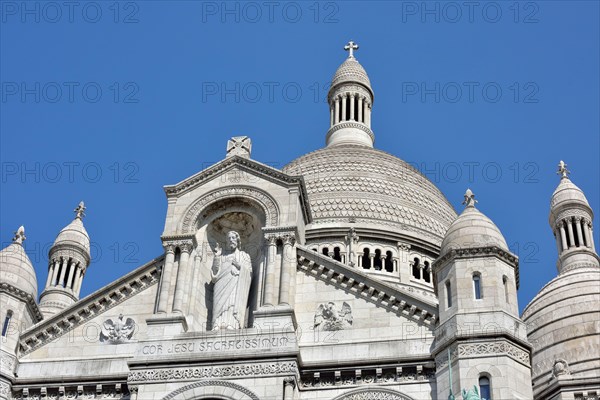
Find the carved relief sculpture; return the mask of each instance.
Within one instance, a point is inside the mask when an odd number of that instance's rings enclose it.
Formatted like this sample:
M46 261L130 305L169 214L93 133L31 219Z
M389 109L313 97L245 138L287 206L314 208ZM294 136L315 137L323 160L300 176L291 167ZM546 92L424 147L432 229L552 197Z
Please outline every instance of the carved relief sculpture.
M109 319L105 320L102 326L99 338L101 342L107 342L111 344L120 344L129 341L133 336L135 329L135 321L131 318L126 318L125 321L122 313L116 320Z
M352 323L352 311L350 306L348 303L344 302L341 310L338 311L337 307L334 302L329 302L326 304L320 304L317 309L314 319L314 328L326 331L336 331L351 327Z
M251 282L252 272L251 258L247 253L240 250L240 235L234 231L229 231L227 235L227 249L223 250L218 242L216 246L211 275L214 286L212 330L229 329L240 329L244 327L245 316Z

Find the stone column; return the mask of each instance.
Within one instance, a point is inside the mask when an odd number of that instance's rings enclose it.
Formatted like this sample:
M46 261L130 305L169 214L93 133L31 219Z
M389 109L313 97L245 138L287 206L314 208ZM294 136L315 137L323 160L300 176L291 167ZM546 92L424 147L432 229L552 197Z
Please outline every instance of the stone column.
M340 123L339 122L339 113L340 101L339 97L336 97L335 99L334 112L334 124Z
M583 247L585 246L584 241L584 239L581 227L581 222L582 218L580 217L575 217L575 221L577 237L578 241L580 246Z
M283 396L283 400L292 400L294 399L295 379L292 377L285 377L284 380Z
M178 271L173 306L173 311L183 313L183 299L185 291L185 287L188 280L189 281L188 275L189 263L189 255L191 251L191 244L185 243L179 246L181 252L180 255Z
M408 262L408 253L411 247L408 243L397 242L398 253L397 270L398 270L400 281L404 283L409 282L412 274L412 270L409 270L410 266Z
M354 94L350 94L350 99L349 97L350 103L350 114L348 119L350 120L354 120L355 116L355 96Z
M67 280L66 288L72 289L73 280L75 271L78 267L79 263L75 264L73 263L71 266Z
M364 253L362 252L357 252L356 254L357 262L357 264L356 262L358 268L362 268L362 260Z
M81 288L83 277L83 270L82 268L78 266L76 273L74 288L74 293L76 296L80 296L79 295Z
M569 248L571 248L575 246L574 233L573 231L572 220L570 217L567 221L567 226L569 238L570 245Z
M63 285L64 280L68 263L68 260L63 259L62 264L60 275L59 279L58 280L57 285Z
M593 227L591 221L588 226L589 230L589 234L591 247L594 252L595 250L595 246L593 234Z
M381 271L388 272L385 267L385 263L387 256L387 255L383 253L383 250L381 256L380 254L381 264Z
M282 235L283 245L283 256L281 272L281 277L279 291L279 305L292 305L293 299L291 298L292 290L294 289L296 272L296 260L294 248L295 236L293 233L290 233Z
M588 229L589 229L588 225L589 225L587 221L584 219L582 219L583 225L583 233L585 241L585 245L586 247L591 248L591 243Z
M341 103L342 109L342 116L341 120L344 121L346 121L347 120L346 109L347 96L348 95L344 94L342 96L342 105Z
M562 251L561 244L561 240L559 236L560 234L559 230L554 230L554 233L553 231L555 238L557 247L558 255L560 255Z
M333 104L330 104L330 127L334 125L334 111Z
M166 253L165 260L164 264L162 268L161 279L161 285L159 298L158 311L160 313L167 313L168 295L170 286L170 282L174 261L174 246L169 244L164 246Z
M370 129L371 123L371 107L367 102L365 105L366 109L365 110L365 123Z
M375 265L374 261L375 259L375 253L373 252L371 253L369 253L370 263L369 270L374 269L375 269Z
M357 120L362 123L364 122L363 115L363 105L364 99L362 96L359 98L358 105L358 116Z
M53 270L52 279L51 285L54 286L57 284L58 274L60 267L60 266L62 262L62 258L60 256L58 260L56 260L55 265Z
M562 247L563 251L567 250L568 248L566 237L566 233L564 228L564 224L562 220L558 224L560 232Z
M275 285L276 265L275 265L277 246L277 237L273 234L265 235L265 239L268 243L267 260L266 273L264 293L264 304L272 307L275 303Z
M50 286L51 285L54 273L54 271L58 263L56 260L53 260L50 264L48 271L48 275L46 284L45 286L46 288Z

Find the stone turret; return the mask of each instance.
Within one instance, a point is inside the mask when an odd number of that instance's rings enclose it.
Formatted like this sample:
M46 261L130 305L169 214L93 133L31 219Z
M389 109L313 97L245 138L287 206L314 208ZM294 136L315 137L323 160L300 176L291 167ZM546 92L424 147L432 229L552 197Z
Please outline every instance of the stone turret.
M0 384L3 390L0 390L0 399L6 399L15 377L14 372L17 365L17 347L20 333L24 331L39 321L41 317L35 301L37 297L37 280L34 268L23 247L23 242L25 238L25 229L22 225L16 232L11 244L0 252L0 326L2 330L0 344Z
M90 263L90 239L82 220L84 216L85 207L82 201L75 210L76 216L72 222L60 231L54 243L49 252L49 260L48 275L45 288L40 297L40 308L45 317L50 316L78 301L83 278Z
M436 358L437 370L437 399L447 399L451 390L456 394L461 389L471 389L476 385L483 398L504 399L532 399L530 359L530 345L527 341L525 326L518 317L517 290L519 281L518 258L509 251L505 238L495 224L475 207L476 201L472 192L467 190L464 203L466 208L450 226L443 240L439 258L434 262L435 290L439 300L439 323L435 330L435 343L433 352ZM449 386L450 373L454 379Z
M349 54L348 58L343 62L334 74L328 94L328 101L330 109L330 127L326 139L327 146L333 146L343 144L355 144L373 147L374 141L374 135L371 129L371 113L374 96L368 75L362 66L354 56L354 51L359 47L351 40L345 47Z

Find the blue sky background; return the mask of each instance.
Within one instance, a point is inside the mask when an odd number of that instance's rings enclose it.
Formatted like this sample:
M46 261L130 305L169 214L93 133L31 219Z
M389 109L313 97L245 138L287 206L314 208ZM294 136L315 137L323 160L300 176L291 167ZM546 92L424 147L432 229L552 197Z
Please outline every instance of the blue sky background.
M262 2L239 3L177 1L77 2L71 10L61 2L1 2L0 75L2 189L0 195L0 240L5 248L19 224L26 226L26 249L36 268L41 291L47 277L47 251L59 230L72 220L74 207L83 199L88 207L85 221L95 252L81 291L85 296L162 253L160 240L167 204L162 185L178 182L224 157L227 138L244 134L253 138L253 158L280 168L294 158L323 146L330 119L325 97L329 80L346 55L342 47L351 38L361 46L356 55L370 76L375 94L372 126L376 136L376 146L420 167L460 212L463 193L468 186L477 194L480 209L500 227L513 251L520 255L521 285L519 300L521 310L556 273L556 246L548 223L549 199L559 180L555 172L558 161L564 158L572 172L571 179L582 188L595 211L599 213L599 2L593 1L478 2L471 11L461 2L274 2L271 9ZM596 245L600 223L594 218Z

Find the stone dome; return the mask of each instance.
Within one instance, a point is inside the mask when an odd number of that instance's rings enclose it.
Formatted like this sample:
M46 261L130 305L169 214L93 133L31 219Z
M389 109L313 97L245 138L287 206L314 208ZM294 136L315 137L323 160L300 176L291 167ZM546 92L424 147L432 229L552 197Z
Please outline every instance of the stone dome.
M452 249L496 246L508 251L508 246L504 237L496 225L491 220L472 205L468 205L456 220L449 227L444 237L441 247L440 257Z
M76 217L72 222L60 231L55 240L53 247L64 245L77 247L84 250L88 257L90 256L90 239L81 219Z
M0 251L0 284L7 283L29 294L35 298L37 298L38 289L36 273L32 264L23 247L20 243L13 243Z
M369 78L365 70L355 57L348 57L337 69L332 79L331 86L332 90L336 86L343 83L355 83L357 82L363 84L373 94Z
M578 204L590 208L589 204L582 190L577 186L567 177L563 177L551 197L551 209L557 209L567 204L572 205Z
M587 379L600 377L600 362L597 356L600 352L600 315L597 311L600 300L600 268L578 268L561 274L548 283L528 305L521 316L527 326L528 338L533 345L532 362L532 371L534 387L536 391L553 384L557 378ZM563 363L563 359L568 365L565 371L565 365L556 365Z
M437 187L422 174L406 162L386 152L361 145L347 144L317 150L300 157L284 167L283 172L292 175L303 175L313 216L313 227L320 226L355 223L366 227L370 225L375 229L391 230L426 240L438 247L447 229L456 217L454 209Z

